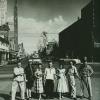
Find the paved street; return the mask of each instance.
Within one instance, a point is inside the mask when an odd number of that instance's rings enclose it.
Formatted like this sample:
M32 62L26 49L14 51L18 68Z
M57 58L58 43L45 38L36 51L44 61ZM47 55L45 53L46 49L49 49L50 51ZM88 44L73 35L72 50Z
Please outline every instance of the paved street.
M8 73L5 73L9 71L7 69L7 66L3 67L5 68L0 68L1 69L5 69L6 70L4 73L4 70L0 70L0 100L11 100L10 97L11 86L12 76L12 72ZM100 66L96 66L96 68L94 65L93 70L94 68L95 72L92 78L92 82L93 92L93 96L92 100L100 100L100 96L99 98L100 92ZM80 96L80 83L78 79L76 79L77 94L77 96ZM62 99L63 100L71 100L68 96ZM85 96L88 97L86 90L85 92ZM53 100L57 100L59 99L55 97ZM81 99L84 100L89 100L87 98L83 98L85 99ZM33 99L31 100L37 100L37 99L33 97ZM78 100L81 100L79 97ZM19 94L17 97L19 98ZM12 66L13 69L14 66ZM17 99L15 100L20 100L18 99ZM10 69L12 68L8 68L9 69Z
M11 86L11 80L6 80L8 81L4 80L0 80L0 100L10 100L10 96ZM100 94L100 78L92 78L92 82L93 92L93 100L100 100L99 96ZM76 81L77 85L76 83L77 87L77 94L79 97L80 93L80 85L78 80ZM70 98L66 97L66 98L61 99L63 100L72 100ZM85 93L85 96L88 97L87 93ZM85 98L83 99L81 100L89 100ZM56 100L57 100L57 98L53 99ZM34 99L35 98L31 99L34 100ZM80 98L77 99L80 100ZM19 99L19 96L18 97Z

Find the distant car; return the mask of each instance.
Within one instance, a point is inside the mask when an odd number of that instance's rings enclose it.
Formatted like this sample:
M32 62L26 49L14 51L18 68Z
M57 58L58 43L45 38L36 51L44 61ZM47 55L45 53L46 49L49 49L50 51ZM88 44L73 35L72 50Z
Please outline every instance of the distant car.
M60 60L61 60L65 62L72 62L76 64L81 64L81 61L78 59L65 59L61 58Z
M37 64L42 63L41 59L39 58L33 58L32 60L33 64Z
M79 68L80 67L82 63L81 63L80 59L63 59L63 58L59 60L64 61L64 64L67 65L68 68L70 65L69 61L70 62L74 62L73 63L77 68L78 70Z

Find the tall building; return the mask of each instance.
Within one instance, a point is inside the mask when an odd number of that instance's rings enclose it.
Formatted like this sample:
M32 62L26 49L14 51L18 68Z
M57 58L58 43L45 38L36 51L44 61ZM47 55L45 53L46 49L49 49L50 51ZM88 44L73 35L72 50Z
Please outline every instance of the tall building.
M81 58L85 56L86 56L90 59L95 59L96 61L100 59L100 18L99 20L100 16L99 6L100 4L100 0L91 0L85 7L81 9L81 18L77 21L59 33L59 42L61 54L62 57L63 55L63 57L67 55L70 57L76 57L74 58L78 57Z
M100 13L99 8L100 4L100 0L90 0L92 1L81 10L81 16L83 21L84 19L84 23L85 21L86 23L88 26L88 27L91 31L93 35L95 43L96 42L100 42L100 33L99 35L100 29L100 18L99 20L100 16Z
M25 56L25 51L23 43L20 43L18 46L18 50L19 48L18 53L17 57L24 58Z
M7 0L0 0L0 26L6 23L7 19Z
M18 1L16 0L14 0L14 5L15 3L14 8L14 37L15 39L14 38L15 47L15 51L18 51Z

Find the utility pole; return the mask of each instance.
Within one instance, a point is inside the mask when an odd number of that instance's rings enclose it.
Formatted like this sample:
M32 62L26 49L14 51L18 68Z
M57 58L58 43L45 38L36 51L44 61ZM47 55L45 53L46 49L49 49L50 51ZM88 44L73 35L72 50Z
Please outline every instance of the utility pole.
M15 51L18 52L18 0L14 0L14 39L15 47Z

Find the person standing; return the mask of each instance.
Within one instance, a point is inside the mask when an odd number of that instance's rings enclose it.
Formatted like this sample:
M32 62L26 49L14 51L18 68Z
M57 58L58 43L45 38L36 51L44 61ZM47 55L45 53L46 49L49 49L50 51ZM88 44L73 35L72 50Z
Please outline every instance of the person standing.
M36 70L35 73L35 78L36 76L34 84L35 82L34 86L35 84L34 88L35 86L35 91L38 95L39 93L39 100L41 100L41 95L43 92L43 83L42 78L43 76L41 68L42 66L40 63L39 66Z
M26 81L26 90L27 100L30 100L31 98L31 92L33 85L33 73L32 64L32 60L30 59L28 63L28 67L27 65L25 69Z
M67 80L65 74L66 71L65 68L64 69L62 64L60 64L60 67L57 71L58 80L57 91L59 94L59 99L61 100L62 96L62 93L70 92L69 91Z
M87 64L87 61L84 61L82 65L81 67L80 65L79 72L81 78L81 82L82 94L82 99L84 96L84 86L86 86L89 96L89 100L91 100L92 94L91 80L91 75L93 74L93 70L90 65Z
M21 91L21 100L25 100L25 77L24 70L21 65L21 63L19 60L18 65L18 66L14 68L14 76L12 84L12 89L11 100L15 100L15 98L18 86L19 86L19 88Z
M73 62L70 62L70 65L67 72L69 84L69 88L71 97L72 98L75 100L77 100L76 93L75 79L76 75L79 79L79 76L76 68L73 64Z
M53 63L51 62L49 62L49 67L47 68L45 68L45 78L46 80L45 85L45 89L46 97L48 98L52 98L53 97L54 85L54 80L56 72L55 73L55 68L53 68Z

